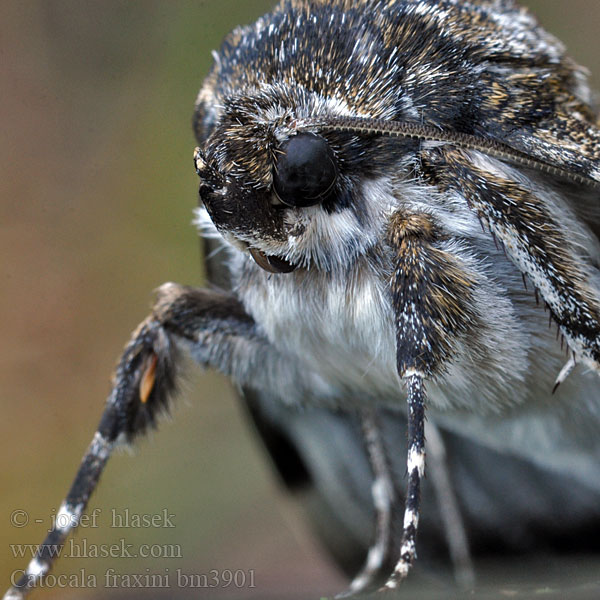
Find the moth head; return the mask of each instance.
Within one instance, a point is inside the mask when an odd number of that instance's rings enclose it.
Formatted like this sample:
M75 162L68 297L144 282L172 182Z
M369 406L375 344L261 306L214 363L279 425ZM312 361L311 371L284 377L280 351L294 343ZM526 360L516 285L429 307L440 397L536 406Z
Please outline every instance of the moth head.
M200 199L217 229L229 243L253 257L260 267L275 273L290 272L300 267L333 270L340 266L345 268L377 243L403 182L414 186L414 169L420 145L424 142L441 143L478 151L505 161L550 174L560 179L597 186L582 175L570 173L560 166L533 157L493 139L449 131L426 125L368 117L338 116L342 108L336 101L299 89L264 85L262 89L239 92L216 101L209 94L201 95L196 114L196 131L202 146L195 151L195 166L200 179Z
M323 106L304 92L294 96L289 90L264 89L228 98L217 111L202 115L199 129L205 134L198 137L202 146L195 151L195 167L200 179L200 199L217 229L227 241L248 254L262 267L271 272L287 272L300 268L334 269L337 265L346 264L377 240L378 232L369 230L370 220L364 217L369 204L366 195L369 181L376 177L373 166L381 162L369 159L377 142L351 134L324 130L313 121L315 115L327 114Z
M268 211L271 218L276 214L282 215L281 209L300 209L324 204L334 196L338 178L338 161L329 141L325 137L311 132L288 131L284 137L278 137L265 130L262 139L255 137L247 142L254 147L245 146L242 134L236 140L226 133L219 144L213 139L208 151L196 148L194 156L196 171L201 180L200 193L201 198L218 228L239 229L242 235L245 221L243 212L232 215L230 210L235 203L237 208L244 208L234 200L244 194L248 207L252 206L257 197L263 195L262 199L272 210ZM234 217L242 217L238 222ZM217 151L210 151L216 147Z

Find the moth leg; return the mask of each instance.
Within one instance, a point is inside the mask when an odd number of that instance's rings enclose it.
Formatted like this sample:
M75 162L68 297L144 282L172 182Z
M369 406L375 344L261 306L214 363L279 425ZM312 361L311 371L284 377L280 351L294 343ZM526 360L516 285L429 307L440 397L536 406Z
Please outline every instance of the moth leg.
M215 367L229 374L235 374L237 346L256 345L256 351L250 353L260 360L264 358L261 348L261 341L254 331L254 323L235 298L224 293L203 289L195 289L173 284L165 284L159 289L158 297L152 312L135 330L118 363L109 396L97 431L83 458L73 483L56 516L54 528L50 531L21 578L4 596L4 600L22 599L49 571L68 535L77 525L90 497L113 450L117 445L131 441L156 424L157 416L168 409L169 402L176 388L181 367L180 350L186 347L202 365Z
M417 556L416 547L416 539L419 519L420 503L420 490L421 480L424 475L425 463L424 415L426 400L426 395L422 375L417 372L404 378L408 397L408 447L407 460L408 482L406 495L402 537L400 547L399 559L392 574L385 584L385 589L395 589L400 581L406 578Z
M444 441L438 427L428 420L425 424L425 432L428 450L428 470L431 476L431 481L437 501L439 513L441 517L451 560L453 565L456 583L464 590L472 588L475 582L475 575L468 541L464 523L453 486L449 476L448 466L446 460L446 451Z
M425 468L425 445L424 428L427 399L425 382L435 377L453 357L457 342L471 333L477 319L474 313L473 290L475 283L458 258L438 247L442 238L431 216L426 214L405 214L398 210L392 216L388 226L387 241L393 254L394 269L391 277L390 288L396 328L397 371L407 391L408 415L408 442L407 463L408 481L399 561L383 589L395 589L408 574L416 556L416 539L419 517L420 484Z
M511 167L474 153L469 153L449 146L423 155L426 175L441 190L453 190L463 196L492 234L502 245L511 262L533 283L536 293L540 294L573 354L555 381L557 385L566 378L577 362L582 362L600 375L600 291L593 281L593 267L584 247L592 243L586 239L585 229L566 205L562 206L546 190L535 191L515 174L513 179Z
M394 508L398 500L394 481L386 451L377 412L374 407L369 407L361 411L360 418L366 450L373 473L372 494L375 511L375 534L373 542L370 546L364 566L352 581L347 592L341 593L338 597L346 597L366 590L375 584L386 568L392 566L394 558L393 543Z

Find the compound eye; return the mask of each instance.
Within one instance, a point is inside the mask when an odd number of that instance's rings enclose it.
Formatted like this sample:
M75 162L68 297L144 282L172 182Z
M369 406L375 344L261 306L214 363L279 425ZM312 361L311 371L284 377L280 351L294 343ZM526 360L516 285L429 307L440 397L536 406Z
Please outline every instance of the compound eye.
M273 181L274 190L281 202L291 207L305 207L314 205L322 201L332 189L337 176L337 169L334 155L327 141L320 136L310 133L302 133L288 139L281 145L274 168Z

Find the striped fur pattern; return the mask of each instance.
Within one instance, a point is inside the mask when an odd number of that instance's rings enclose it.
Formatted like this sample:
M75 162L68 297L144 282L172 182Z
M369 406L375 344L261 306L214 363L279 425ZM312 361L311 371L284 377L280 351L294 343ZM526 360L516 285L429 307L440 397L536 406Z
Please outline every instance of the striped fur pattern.
M395 254L395 267L391 282L392 304L395 316L397 343L397 369L407 389L408 415L408 441L407 462L408 484L405 503L404 524L399 561L385 588L393 589L407 576L416 556L416 537L419 519L420 484L425 468L424 418L426 399L424 380L430 378L442 367L449 362L461 337L469 336L470 330L477 321L472 309L472 289L475 284L455 258L434 246L439 234L430 216L426 214L406 214L400 211L391 216L387 239Z
M589 285L591 271L579 257L578 240L568 238L560 221L562 214L543 202L528 185L509 178L509 169L491 166L485 157L469 156L458 149L444 149L439 154L432 152L432 162L435 166L435 178L446 189L459 188L469 204L492 234L501 242L508 255L544 299L552 316L573 352L592 369L600 370L600 311L597 294ZM590 252L598 251L590 245Z

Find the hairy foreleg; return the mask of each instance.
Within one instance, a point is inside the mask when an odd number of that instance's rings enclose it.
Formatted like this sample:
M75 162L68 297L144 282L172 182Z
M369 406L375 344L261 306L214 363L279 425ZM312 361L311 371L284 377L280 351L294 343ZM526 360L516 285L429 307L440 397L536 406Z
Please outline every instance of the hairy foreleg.
M546 188L537 189L514 173L510 167L477 154L454 148L447 147L423 154L422 163L428 177L442 191L453 190L464 198L490 232L502 245L507 255L516 268L532 282L537 295L541 296L570 348L571 354L565 366L556 379L555 388L568 376L577 362L581 362L600 375L600 291L598 287L598 270L588 254L594 246L593 235L569 208L565 201L561 201Z
M257 334L253 320L246 314L238 300L226 293L165 283L158 291L158 298L151 313L135 330L120 359L114 376L113 385L96 433L82 460L74 481L56 516L54 528L50 531L21 578L4 596L4 600L22 599L48 573L68 535L77 526L112 451L119 444L128 443L155 425L159 414L166 411L177 386L182 364L181 350L188 350L201 365L214 367L238 380L241 384L247 384L255 363L265 365L259 370L268 378L270 371L267 367L272 350L263 338Z
M432 217L426 214L407 214L397 211L390 220L387 238L393 254L394 269L390 284L392 304L394 310L396 330L397 371L406 389L408 408L408 441L407 462L408 482L399 562L385 585L385 589L393 589L407 576L416 557L416 538L419 520L420 486L425 467L425 443L424 430L427 399L425 381L434 379L453 360L460 342L469 337L478 319L472 293L478 283L460 260L440 247L443 237Z

